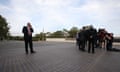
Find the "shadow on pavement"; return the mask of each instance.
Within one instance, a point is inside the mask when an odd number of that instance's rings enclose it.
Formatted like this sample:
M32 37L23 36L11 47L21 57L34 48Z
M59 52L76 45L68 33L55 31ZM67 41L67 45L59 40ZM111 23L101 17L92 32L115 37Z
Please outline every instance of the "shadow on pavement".
M107 51L119 52L120 52L120 49L114 48L111 49Z

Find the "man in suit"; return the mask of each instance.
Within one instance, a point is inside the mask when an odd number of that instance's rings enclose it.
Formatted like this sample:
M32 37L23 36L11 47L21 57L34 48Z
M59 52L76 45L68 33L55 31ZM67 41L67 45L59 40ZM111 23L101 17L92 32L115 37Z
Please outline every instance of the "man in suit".
M85 30L80 30L80 32L78 34L78 42L79 40L78 44L79 46L79 50L85 51L85 34L84 36Z
M25 47L25 51L27 55L28 53L28 45L29 43L30 51L31 53L35 53L35 51L33 49L32 37L33 29L30 23L28 21L27 26L24 26L22 30L22 31L24 35Z
M88 35L89 35L88 42L88 52L89 54L92 48L92 53L95 53L94 47L95 45L95 39L97 35L97 33L96 29L94 29L91 25L90 28Z

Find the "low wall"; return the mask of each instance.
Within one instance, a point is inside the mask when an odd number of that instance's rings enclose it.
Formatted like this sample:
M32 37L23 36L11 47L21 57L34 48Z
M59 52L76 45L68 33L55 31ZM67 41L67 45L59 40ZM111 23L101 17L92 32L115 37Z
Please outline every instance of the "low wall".
M46 41L50 41L63 42L75 42L75 40L71 39L59 38L46 38Z
M46 38L46 41L65 41L65 38Z

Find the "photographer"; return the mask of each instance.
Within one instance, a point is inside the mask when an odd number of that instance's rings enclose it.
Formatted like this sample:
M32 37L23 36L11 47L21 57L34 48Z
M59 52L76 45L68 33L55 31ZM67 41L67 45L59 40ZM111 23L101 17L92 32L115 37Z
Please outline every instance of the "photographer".
M106 47L107 51L111 51L112 49L113 37L113 33L107 33L106 36Z

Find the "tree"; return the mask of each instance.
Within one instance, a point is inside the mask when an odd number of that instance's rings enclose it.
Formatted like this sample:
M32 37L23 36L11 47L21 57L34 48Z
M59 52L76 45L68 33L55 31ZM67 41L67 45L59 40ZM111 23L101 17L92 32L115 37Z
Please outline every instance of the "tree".
M40 40L45 41L46 39L46 34L42 32L40 34L36 34L35 36L35 40Z
M64 38L64 34L63 31L57 31L51 34L50 35L49 37L52 38Z
M69 32L68 34L69 31L68 30L64 28L63 31L65 39L66 38L69 36Z
M7 23L5 18L0 15L0 37L1 39L6 38L7 38L8 34L9 34L9 30L8 23Z
M72 27L69 32L68 32L70 37L73 38L75 38L77 33L79 30L77 27Z
M68 30L64 28L63 31L64 32L68 32Z

